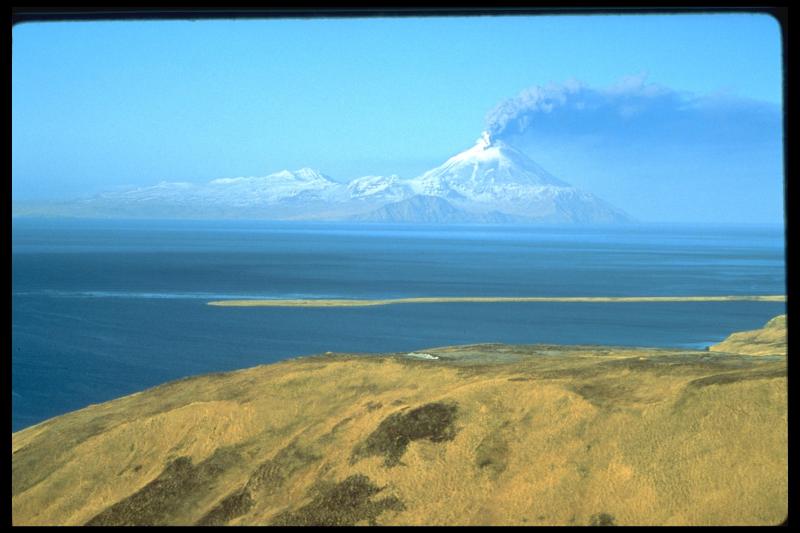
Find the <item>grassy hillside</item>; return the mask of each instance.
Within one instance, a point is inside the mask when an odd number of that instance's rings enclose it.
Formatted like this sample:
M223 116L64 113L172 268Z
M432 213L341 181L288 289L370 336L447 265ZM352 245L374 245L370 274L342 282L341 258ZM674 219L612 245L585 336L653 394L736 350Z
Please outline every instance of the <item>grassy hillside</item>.
M12 511L14 524L493 524L543 525L548 524L777 524L787 515L787 398L785 357L755 357L727 353L601 347L477 345L432 349L420 354L359 355L337 354L302 358L238 371L189 378L61 416L12 435Z
M770 320L762 329L733 333L721 343L711 346L709 351L756 355L787 355L787 336L786 315L780 315Z

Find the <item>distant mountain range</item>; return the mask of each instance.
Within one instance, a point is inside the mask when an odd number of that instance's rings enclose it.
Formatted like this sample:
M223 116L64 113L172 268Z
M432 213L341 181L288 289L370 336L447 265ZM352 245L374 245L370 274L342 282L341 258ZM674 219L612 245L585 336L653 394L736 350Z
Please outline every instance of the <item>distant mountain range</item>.
M403 179L397 176L365 176L342 184L313 169L286 170L261 177L221 178L202 184L183 182L162 182L153 186L103 193L90 198L49 204L15 204L11 210L14 215L55 215L127 218L241 218L287 220L328 220L397 223L562 223L589 224L630 222L630 218L626 213L595 196L570 185L550 174L517 149L484 133L474 146L452 157L439 166L411 179Z

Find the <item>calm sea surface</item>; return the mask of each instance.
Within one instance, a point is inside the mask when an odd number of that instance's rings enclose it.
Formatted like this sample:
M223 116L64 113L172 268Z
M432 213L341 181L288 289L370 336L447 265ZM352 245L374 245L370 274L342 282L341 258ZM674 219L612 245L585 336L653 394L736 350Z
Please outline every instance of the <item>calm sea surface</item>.
M697 303L566 303L414 304L359 308L223 308L206 306L208 300L231 298L380 298L432 296L628 296L785 294L784 236L782 227L661 226L622 228L443 227L250 222L12 220L12 426L14 431L63 413L189 375L236 369L324 351L383 352L417 350L436 346L485 342L590 344L678 347L703 347L719 341L732 331L755 328L786 309L783 303L745 302Z

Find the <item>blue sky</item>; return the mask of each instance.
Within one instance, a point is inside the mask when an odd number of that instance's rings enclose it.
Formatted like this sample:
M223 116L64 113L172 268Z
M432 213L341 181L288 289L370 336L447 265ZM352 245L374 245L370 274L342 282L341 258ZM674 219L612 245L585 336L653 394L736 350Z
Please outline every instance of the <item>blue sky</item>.
M314 167L340 181L370 174L396 174L411 178L471 145L496 116L498 106L524 114L509 137L553 173L606 199L642 220L688 222L778 222L783 219L781 130L782 81L779 25L767 15L684 15L330 19L31 23L15 26L12 38L12 198L17 201L77 197L115 188L169 181L204 181L221 177L263 175L286 168ZM530 108L530 95L549 88L570 96L555 113ZM627 120L607 120L602 113L587 114L572 97L576 95L599 101L598 108ZM627 121L630 99L635 99L636 119Z

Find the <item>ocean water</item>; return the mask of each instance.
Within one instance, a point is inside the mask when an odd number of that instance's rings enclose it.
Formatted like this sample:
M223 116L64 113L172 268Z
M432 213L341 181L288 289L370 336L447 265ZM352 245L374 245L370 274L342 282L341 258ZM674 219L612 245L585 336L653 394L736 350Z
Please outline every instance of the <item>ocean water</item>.
M186 376L241 368L324 351L375 352L410 351L445 345L487 342L589 344L702 348L719 341L733 331L756 328L786 309L782 302L629 303L509 303L411 304L358 308L224 308L205 305L210 300L229 298L385 298L431 296L663 296L785 294L784 236L782 227L682 226L642 226L619 228L443 227L219 221L101 221L13 219L12 226L12 431L57 415Z

